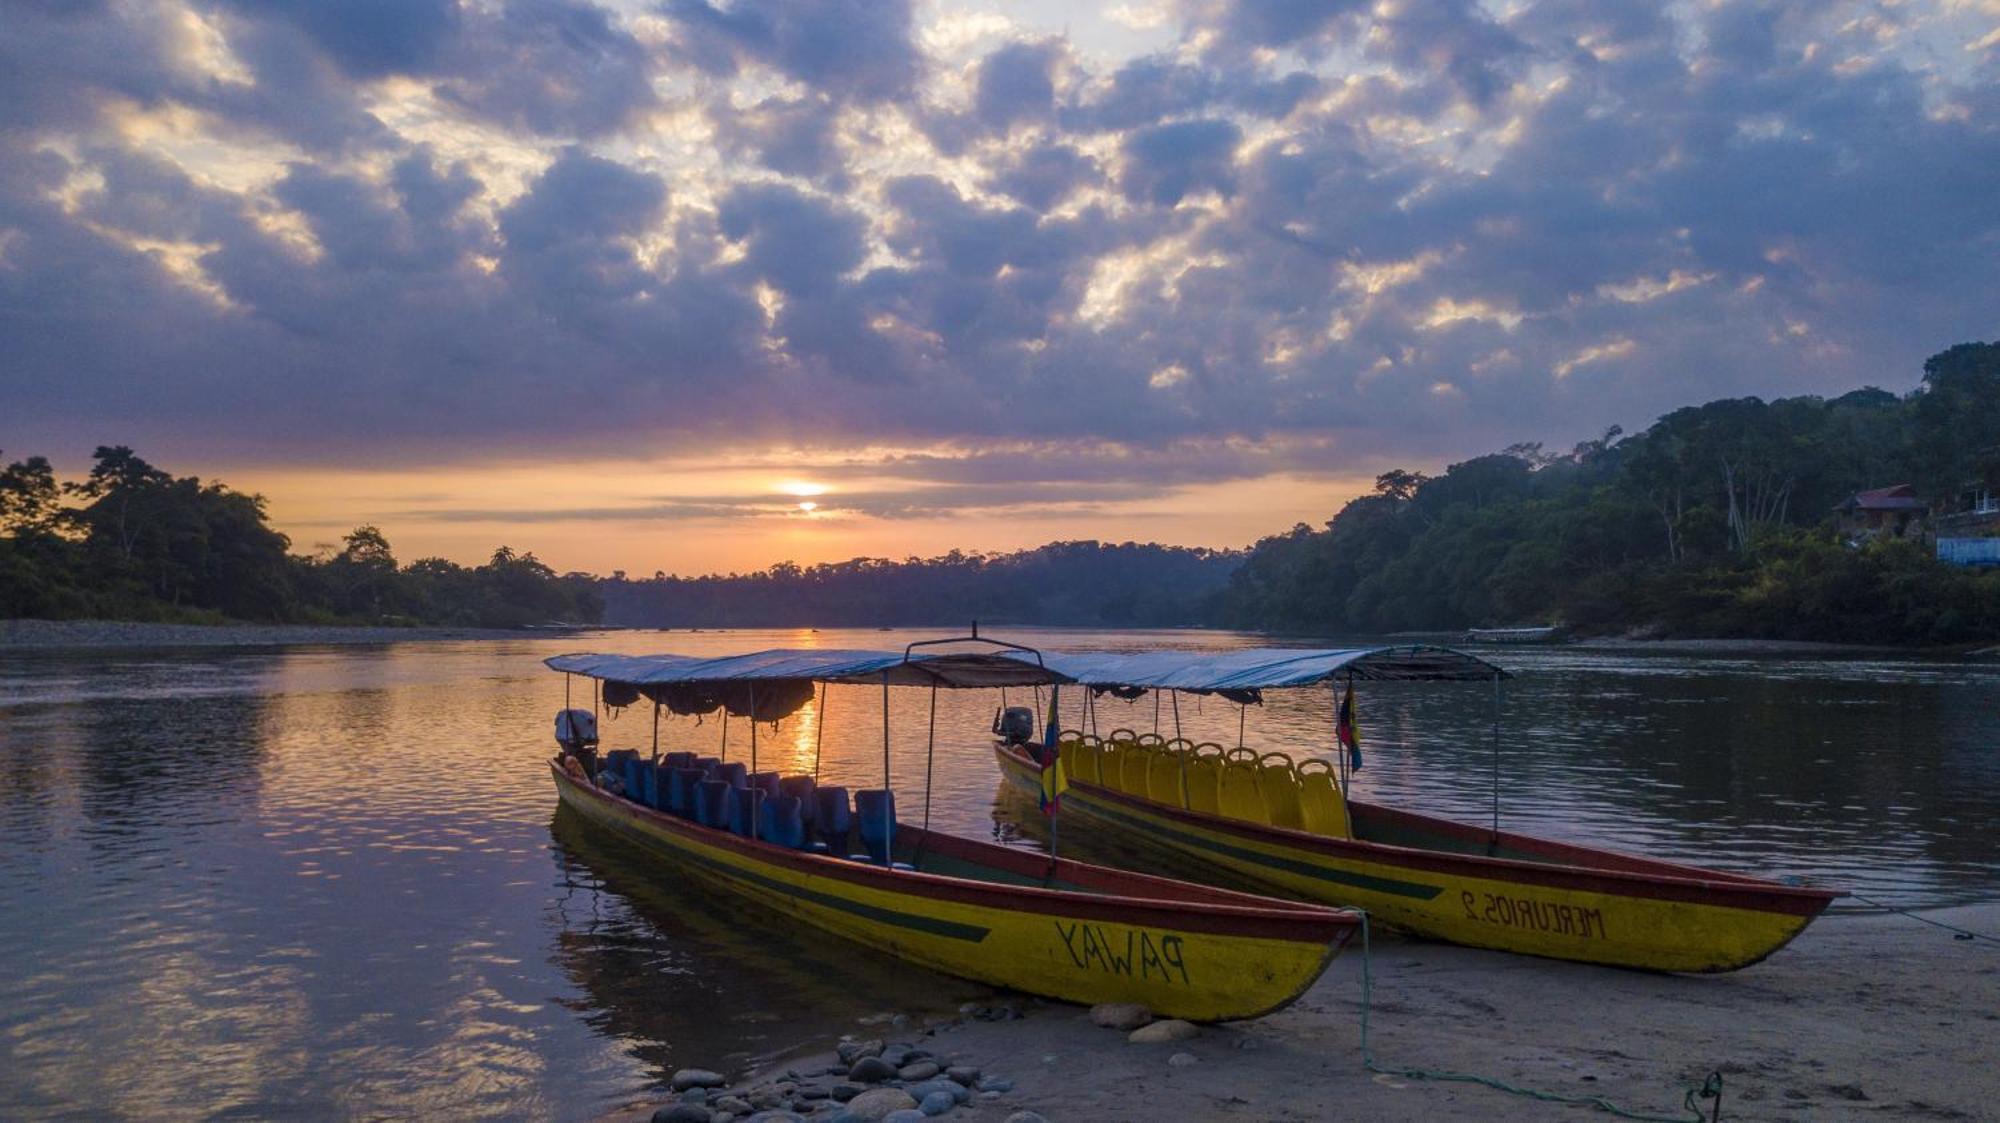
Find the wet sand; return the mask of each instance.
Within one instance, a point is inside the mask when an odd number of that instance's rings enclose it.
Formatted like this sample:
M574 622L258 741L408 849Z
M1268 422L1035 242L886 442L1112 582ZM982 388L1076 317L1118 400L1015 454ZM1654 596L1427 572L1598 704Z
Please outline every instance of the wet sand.
M1992 1119L2000 1109L2000 941L1964 941L1900 915L1829 915L1763 964L1719 976L1669 976L1545 961L1376 934L1371 1049L1384 1066L1458 1070L1560 1095L1602 1096L1628 1110L1682 1119L1684 1091L1722 1073L1722 1119ZM945 1119L1000 1119L1030 1109L1051 1120L1314 1120L1343 1117L1405 1120L1572 1119L1613 1118L1584 1107L1541 1102L1480 1086L1379 1075L1363 1069L1359 1046L1362 958L1356 949L1343 955L1294 1007L1257 1021L1204 1028L1189 1041L1130 1045L1122 1032L1094 1027L1083 1009L1022 999L1020 1021L956 1021L924 1035L857 1025L855 1036L903 1040L1014 1081L1011 1093L950 1112ZM1932 918L2000 936L2000 903L1925 913ZM829 1054L794 1057L767 1073L833 1061ZM1176 1067L1168 1059L1181 1052L1197 1059Z

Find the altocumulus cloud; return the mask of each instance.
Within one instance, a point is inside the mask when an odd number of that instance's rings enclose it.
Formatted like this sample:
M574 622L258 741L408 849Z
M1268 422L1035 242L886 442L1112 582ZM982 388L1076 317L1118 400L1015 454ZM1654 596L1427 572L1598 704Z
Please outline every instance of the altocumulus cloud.
M2000 3L1859 3L1398 0L1367 4L1189 0L1160 35L1079 39L960 6L876 0L670 0L666 3L146 1L10 4L0 46L0 446L121 438L162 451L335 460L625 448L644 454L765 440L824 449L957 449L879 467L1040 503L1056 449L1106 450L1055 472L1105 500L1267 471L1335 473L1637 423L1689 399L1905 385L1925 353L2000 328ZM952 18L976 34L926 34Z

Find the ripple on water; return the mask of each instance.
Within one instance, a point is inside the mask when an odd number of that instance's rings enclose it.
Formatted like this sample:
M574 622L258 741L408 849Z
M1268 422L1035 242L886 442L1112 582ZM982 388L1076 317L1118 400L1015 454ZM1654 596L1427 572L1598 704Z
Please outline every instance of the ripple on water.
M545 767L549 713L563 702L563 683L535 661L573 647L713 652L785 645L884 647L915 637L875 633L652 634L375 648L66 654L0 657L0 1085L0 1114L491 1115L536 1118L594 1117L688 1063L727 1066L777 1054L876 1010L948 1010L980 989L901 966L680 883L648 859L557 814ZM1506 686L1498 750L1504 827L1696 864L1824 881L1907 907L1993 898L2000 861L1983 828L2000 817L2000 670L1928 660L1654 656L1555 647L1499 653L1521 675ZM1487 688L1379 684L1358 690L1366 759L1358 789L1367 798L1483 823L1491 813L1495 753ZM1018 800L1002 799L985 734L997 697L941 693L929 815L943 829L1035 847ZM878 692L833 688L823 733L812 711L756 733L761 766L810 772L857 787L882 781ZM1243 720L1246 745L1331 757L1331 697L1311 691L1275 694ZM894 780L906 818L923 817L925 692L896 692ZM1243 638L1208 633L1043 635L1047 646L1233 645ZM1234 746L1241 710L1192 697L1180 704L1181 733ZM720 750L721 722L666 721L664 746ZM651 746L651 717L635 710L605 721L608 744ZM1154 728L1155 707L1102 700L1097 727ZM748 729L730 723L731 758L750 755Z

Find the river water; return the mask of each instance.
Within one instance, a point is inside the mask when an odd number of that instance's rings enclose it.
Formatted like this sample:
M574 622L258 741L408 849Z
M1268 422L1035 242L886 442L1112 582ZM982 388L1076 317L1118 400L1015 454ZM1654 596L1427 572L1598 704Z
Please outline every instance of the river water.
M745 1064L841 1032L872 1011L945 1011L982 990L900 965L703 891L560 814L544 763L566 683L538 660L564 650L721 654L775 646L900 647L914 633L770 632L644 633L383 647L14 653L0 664L0 1116L392 1116L590 1118L651 1092L676 1066ZM1906 907L2000 899L2000 666L1915 659L1701 657L1562 647L1493 649L1511 671L1497 712L1503 826L1729 869L1814 879ZM1357 699L1366 758L1360 797L1482 822L1492 813L1494 692L1486 685L1362 684ZM997 691L939 694L930 811L934 825L1029 846L1033 807L1001 792L986 736ZM756 731L759 764L836 780L874 787L882 772L881 692L840 686L825 705ZM1179 728L1193 739L1324 754L1332 734L1328 691L1276 693L1260 708L1181 698ZM905 821L923 817L929 693L905 688L891 697L892 771ZM1257 641L1226 633L1021 632L1008 637L1054 648L1233 647ZM1174 729L1174 709L1101 701L1099 728ZM721 748L721 723L668 719L662 747ZM605 723L608 745L651 746L650 714L636 709ZM731 759L752 753L746 722L727 729Z

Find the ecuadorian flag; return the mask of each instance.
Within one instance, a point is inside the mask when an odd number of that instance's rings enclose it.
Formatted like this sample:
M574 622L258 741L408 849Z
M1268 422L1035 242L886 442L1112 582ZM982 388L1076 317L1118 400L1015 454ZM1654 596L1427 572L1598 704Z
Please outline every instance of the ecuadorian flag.
M1059 750L1060 731L1058 722L1057 695L1059 687L1051 686L1050 702L1043 742L1040 778L1039 806L1045 816L1054 816L1059 810L1061 796L1068 786L1066 771L1062 763Z
M1338 743L1348 750L1351 770L1359 771L1362 767L1363 761L1358 735L1353 688L1351 680L1347 683L1345 695L1339 706L1336 730Z

